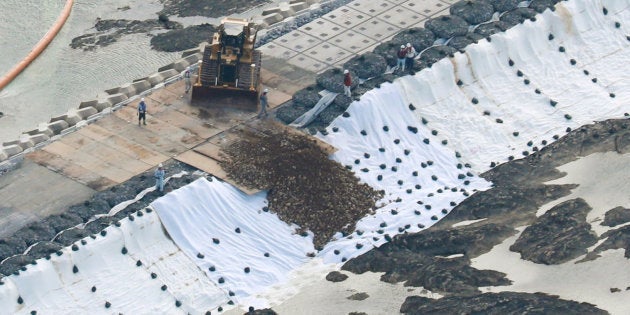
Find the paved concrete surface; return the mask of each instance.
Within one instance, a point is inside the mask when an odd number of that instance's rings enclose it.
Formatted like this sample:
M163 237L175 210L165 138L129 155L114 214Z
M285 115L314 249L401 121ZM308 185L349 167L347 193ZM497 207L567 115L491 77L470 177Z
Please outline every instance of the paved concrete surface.
M285 60L289 64L317 73L321 72L331 67L340 67L353 56L370 51L381 42L386 41L403 29L414 27L423 27L425 21L440 15L448 14L448 8L457 0L385 0L381 1L367 0L356 0L336 9L313 21L261 47L265 62L265 57L272 57Z
M50 215L59 213L68 206L88 200L96 191L65 176L27 159L23 161L18 169L0 177L0 239L9 236L13 233L29 223Z
M259 129L256 113L225 109L207 110L191 106L188 94L184 94L183 80L145 96L148 105L147 126L138 126L136 112L137 101L38 150L27 155L19 168L0 178L0 238L9 235L25 225L88 199L97 191L103 190L123 182L136 175L154 168L158 164L173 158L223 178L225 174L218 164L220 146L236 139L244 128ZM421 26L428 18L447 13L447 7L456 0L389 0L378 2L370 0L357 0L339 8L312 22L261 47L263 55L262 83L270 89L269 104L271 110L289 101L295 92L315 82L316 74L330 67L340 66L351 57L370 50L379 43L388 39L403 28Z

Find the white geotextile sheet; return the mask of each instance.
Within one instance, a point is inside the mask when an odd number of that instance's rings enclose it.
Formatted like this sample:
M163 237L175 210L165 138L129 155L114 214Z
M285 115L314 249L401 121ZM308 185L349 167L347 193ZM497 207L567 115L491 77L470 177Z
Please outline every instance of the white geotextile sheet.
M554 141L553 135L564 135L567 129L600 120L623 117L630 109L630 83L627 62L630 56L630 42L626 37L630 32L630 0L580 1L559 2L556 11L548 11L504 33L493 35L491 42L483 41L412 76L407 76L369 92L347 109L350 116L337 118L320 138L339 148L332 158L349 167L362 181L386 192L378 210L358 222L356 232L331 242L318 254L325 262L340 263L386 242L386 237L406 232L416 232L435 223L475 190L487 189L490 184L476 175L489 169L491 162L506 162L509 156L516 158ZM230 300L242 305L267 306L255 296L271 286L282 284L291 271L305 263L307 253L314 252L311 236L304 237L294 234L295 229L261 209L266 205L265 194L247 196L228 184L216 180L209 182L203 179L169 194L151 204L160 214L148 213L132 221L123 219L121 227L108 227L106 237L86 238L87 245L80 245L77 253L66 247L62 256L53 255L50 260L41 259L18 276L5 277L0 288L0 313L30 313L33 309L45 313L202 313L208 310L214 312ZM172 240L163 233L160 218ZM120 252L124 245L130 251L126 256ZM24 299L24 305L17 305L18 295ZM608 15L602 15L602 7L608 8ZM104 303L111 302L110 308L105 310ZM166 292L159 288L167 284Z
M419 226L429 227L473 191L487 188L489 184L475 175L491 169L491 162L503 163L532 153L555 141L554 136L562 136L569 130L596 121L621 117L630 112L630 73L627 65L630 55L630 41L626 39L627 29L617 29L614 21L630 21L630 0L613 2L572 1L559 3L556 12L547 11L534 22L528 21L503 33L492 36L492 40L469 46L465 52L443 60L413 76L406 76L367 93L347 109L349 117L338 117L319 138L338 148L333 158L344 165L348 165L360 179L375 188L386 190L386 197L380 202L386 205L356 224L359 232L331 243L319 254L327 261L343 261L382 243L384 234L394 235L403 231L416 232ZM603 5L611 5L608 15L601 14ZM417 133L411 132L408 127L417 128ZM553 40L549 40L549 34L554 34ZM416 184L421 186L420 190L414 189ZM434 165L426 166L429 159ZM397 166L395 173L390 167ZM418 170L418 176L411 175Z
M143 314L174 313L204 313L208 311L215 311L218 306L223 305L227 306L228 298L227 294L208 279L204 274L165 234L158 215L153 211L137 217L132 221L127 218L123 219L120 227L110 226L105 229L106 235L96 235L95 239L88 237L84 238L85 246L78 241L78 251L74 251L69 247L62 249L62 256L52 254L50 260L38 259L36 265L30 265L17 276L10 276L3 279L4 284L0 286L0 314L30 314L32 310L40 314L111 314L120 313ZM17 303L19 296L24 301L21 305ZM124 246L127 250L127 254L121 254ZM111 303L109 309L104 306L107 302ZM177 301L181 302L180 307L175 306ZM152 278L152 272L157 276Z
M276 284L286 280L290 271L307 261L307 253L315 252L312 242L312 234L305 237L296 234L295 228L280 220L277 215L262 210L267 205L265 192L250 196L227 183L215 179L211 181L201 178L155 201L151 205L158 213L171 238L206 274L214 283L227 292L233 292L231 299L244 305L266 307L265 301L256 301L255 295Z

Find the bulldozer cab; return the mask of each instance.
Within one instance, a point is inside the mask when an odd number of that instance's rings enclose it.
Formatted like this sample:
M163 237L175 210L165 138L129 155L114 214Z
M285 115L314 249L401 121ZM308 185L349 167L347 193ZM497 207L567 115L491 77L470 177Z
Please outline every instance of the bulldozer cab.
M257 109L260 81L261 53L254 49L256 37L256 31L253 24L243 19L225 18L213 36L211 44L205 47L204 54L197 79L194 84L191 102L195 105L207 107L230 107L253 110Z

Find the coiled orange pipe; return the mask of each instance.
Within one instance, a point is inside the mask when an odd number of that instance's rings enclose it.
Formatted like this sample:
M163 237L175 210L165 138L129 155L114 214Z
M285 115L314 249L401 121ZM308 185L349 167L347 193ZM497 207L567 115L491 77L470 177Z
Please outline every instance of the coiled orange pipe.
M73 0L67 0L65 7L55 23L42 39L38 42L27 56L17 64L5 75L0 80L0 90L1 90L20 74L30 63L38 57L54 38L58 33L65 23L70 14L73 4Z

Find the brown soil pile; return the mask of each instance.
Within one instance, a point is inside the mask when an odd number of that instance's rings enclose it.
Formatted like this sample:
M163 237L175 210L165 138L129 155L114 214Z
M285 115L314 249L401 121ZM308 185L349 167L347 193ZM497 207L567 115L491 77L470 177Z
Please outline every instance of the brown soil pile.
M323 247L336 232L352 233L356 222L375 208L375 202L382 197L382 192L377 192L366 184L361 183L353 174L336 162L329 159L325 151L314 140L306 135L290 132L274 123L265 123L263 133L245 132L239 140L223 148L224 161L222 166L230 178L247 187L268 190L269 209L279 215L283 221L299 225L302 231L310 230L315 234L314 243L317 249Z

